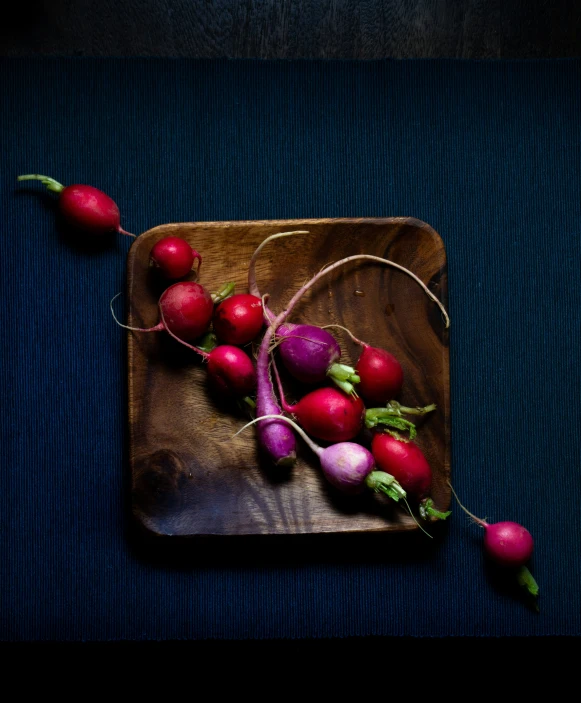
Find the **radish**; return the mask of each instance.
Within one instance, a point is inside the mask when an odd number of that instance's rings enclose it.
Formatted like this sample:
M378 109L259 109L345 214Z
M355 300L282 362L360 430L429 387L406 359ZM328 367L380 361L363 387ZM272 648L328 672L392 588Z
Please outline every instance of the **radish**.
M363 403L359 397L348 396L334 388L326 387L310 392L294 405L289 405L286 401L277 367L273 364L282 407L287 412L292 414L307 433L320 440L332 442L344 442L353 438L361 431L365 409Z
M394 437L390 434L376 433L372 439L371 450L378 467L382 470L394 476L408 494L420 502L420 515L426 520L438 520L447 518L451 513L437 510L434 506L433 501L429 496L432 479L432 471L420 448L413 441L403 441Z
M276 330L277 336L285 338L280 345L280 354L282 362L291 375L302 383L311 384L322 383L327 377L348 394L355 393L354 385L360 381L353 367L338 363L341 356L341 349L334 337L323 328L312 325L285 323ZM261 297L256 281L255 267L259 253L268 242L274 239L299 234L308 234L307 230L272 234L258 246L251 259L248 275L248 287L251 294ZM268 326L276 316L265 304L264 309L264 319Z
M345 331L354 343L362 347L362 351L355 367L355 372L359 378L359 383L357 389L358 393L369 403L380 405L386 404L400 393L403 384L404 376L402 367L396 357L383 349L373 347L357 338L346 328L340 325L328 325L324 328L336 327Z
M166 289L159 299L158 304L161 320L158 324L150 328L134 328L123 325L117 320L113 311L112 304L116 297L111 302L111 310L116 323L123 327L135 331L147 332L166 331L181 342L194 340L206 332L210 325L214 309L214 305L211 295L199 283L185 281L176 283Z
M36 174L19 175L17 181L39 180L46 186L48 190L59 194L59 209L66 221L72 226L86 232L91 235L103 235L116 232L133 237L137 236L122 229L120 225L120 215L118 207L114 201L103 192L91 186L77 184L66 187L51 178Z
M152 264L157 267L162 274L170 280L182 278L188 274L193 269L194 261L198 261L197 273L199 274L202 263L202 256L195 250L182 238L173 236L169 236L161 239L152 247L150 257Z
M297 431L311 449L319 458L323 472L328 481L338 489L347 494L357 494L363 492L366 486L377 492L383 492L395 501L406 498L406 493L393 476L383 472L375 471L375 462L371 453L361 445L350 442L340 442L325 448L319 446L309 438L302 428L297 425L293 420L281 415L259 416L238 431L235 436L251 425L269 419L275 419L289 424Z
M238 294L227 298L216 307L213 318L213 328L219 339L228 344L237 345L244 345L256 338L263 326L263 312L261 299L249 294Z
M256 386L256 372L251 360L245 352L238 347L230 345L220 345L208 352L198 348L187 345L194 349L208 362L207 369L210 382L214 389L226 397L233 396L246 396L253 392Z
M460 501L450 482L447 481L460 507L474 522L485 530L484 540L483 544L485 552L490 559L500 566L515 568L518 583L527 590L529 594L536 598L539 592L539 587L531 573L525 565L532 556L534 545L533 537L527 529L518 523L507 521L495 523L489 523L477 517L468 511Z
M291 299L286 309L273 320L264 335L260 347L257 360L257 412L258 416L279 414L280 410L275 396L269 369L269 358L270 346L274 335L280 326L284 324L303 295L324 276L347 263L362 259L375 261L395 267L410 275L422 288L426 293L441 309L446 319L446 327L449 327L449 319L443 305L429 290L417 276L403 267L386 259L368 255L355 255L331 264L318 273L297 292ZM284 442L278 435L284 429L284 425L281 421L271 422L267 423L261 422L258 426L259 439L273 459L277 460L284 459L286 451L292 451L294 458L294 447L289 450L290 444L287 434ZM252 277L249 273L249 282ZM273 235L272 238L281 235ZM289 442L287 447L284 443Z
M359 377L353 368L344 364L337 363L341 355L341 349L334 337L323 328L307 324L294 325L288 323L277 328L277 336L284 337L279 346L280 357L284 365L292 376L303 383L310 384L322 383L327 377L348 394L355 394L354 384L359 383Z

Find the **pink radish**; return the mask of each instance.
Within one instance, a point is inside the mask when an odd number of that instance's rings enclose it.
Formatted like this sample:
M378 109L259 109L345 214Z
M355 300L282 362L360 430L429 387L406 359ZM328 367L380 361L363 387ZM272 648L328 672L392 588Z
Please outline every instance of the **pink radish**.
M474 522L485 530L483 545L485 552L490 559L501 566L517 568L517 581L523 587L534 597L538 596L539 588L533 576L525 565L531 558L534 547L533 537L527 529L518 523L507 521L495 523L489 523L477 517L468 511L460 501L449 481L447 481L461 509L467 513Z
M449 324L449 318L442 304L417 276L403 267L386 259L368 255L355 255L331 264L318 273L295 294L284 311L274 318L263 336L258 355L257 364L257 414L260 416L277 414L280 410L275 396L269 369L269 357L270 347L275 333L286 321L303 295L323 277L346 263L357 260L371 260L392 266L410 275L439 307L445 317L447 328ZM262 422L258 424L258 435L260 443L276 463L286 456L286 452L292 452L294 458L294 446L290 450L291 442L287 434L284 440L277 434L286 429L281 421L269 421L268 423Z
M331 484L343 492L349 494L357 494L363 492L366 486L377 492L383 492L395 501L406 498L406 493L393 477L383 472L374 471L375 467L374 459L371 453L361 445L350 442L340 442L325 448L319 446L309 438L302 428L297 425L293 420L281 415L260 416L243 427L237 434L253 424L270 419L289 424L297 431L311 449L319 458L324 475Z
M172 280L182 278L188 274L192 269L195 261L198 261L197 271L199 276L200 269L202 264L202 256L195 250L182 238L173 236L169 236L161 239L151 248L150 259L152 264L156 266L165 278Z
M294 405L289 405L286 401L277 368L275 363L274 368L282 406L285 411L292 414L307 433L320 440L332 442L343 442L353 439L360 431L362 427L365 408L360 398L347 395L334 388L326 387L310 392Z
M180 341L192 341L204 334L209 328L214 309L214 305L210 294L200 284L188 281L176 283L169 287L161 296L158 304L161 320L158 324L150 328L134 328L123 325L118 321L114 314L111 300L111 310L116 323L127 329L144 332L152 332L165 330Z
M213 328L218 338L228 344L243 346L257 337L263 326L263 312L261 299L249 294L237 294L227 298L216 307L213 318Z
M115 202L103 192L91 186L77 184L66 187L51 178L36 174L18 175L18 181L39 180L51 191L59 194L59 209L64 218L70 225L91 235L103 235L115 232L134 237L136 236L121 228L119 209Z
M394 437L390 434L376 433L372 439L371 450L378 467L382 470L391 474L397 479L406 492L420 503L420 514L424 519L435 520L445 519L451 512L438 511L434 506L433 501L429 496L432 480L432 470L418 445L411 441L403 441Z

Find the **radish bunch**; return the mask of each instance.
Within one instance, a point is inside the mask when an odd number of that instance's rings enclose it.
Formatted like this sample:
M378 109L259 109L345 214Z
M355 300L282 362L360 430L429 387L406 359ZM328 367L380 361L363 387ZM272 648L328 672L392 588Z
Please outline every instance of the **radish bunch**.
M325 276L352 261L365 260L397 268L412 277L441 309L448 327L449 319L441 303L413 273L389 260L365 254L351 256L327 266L304 285L278 314L269 309L256 284L255 267L258 254L269 241L303 232L287 232L267 237L251 258L248 275L248 293L234 293L234 284L226 283L213 294L198 281L188 280L197 260L196 279L200 274L202 255L178 237L167 237L156 242L151 251L151 263L169 283L158 302L159 322L150 328L127 328L139 332L164 332L203 358L212 391L226 398L244 398L256 412L256 417L239 431L255 424L259 447L276 466L293 466L297 456L296 432L317 456L322 473L333 488L351 496L369 489L405 506L415 520L430 522L445 520L451 513L438 508L431 494L433 474L422 449L414 419L438 411L434 403L419 407L403 406L397 399L405 384L403 368L393 353L360 340L345 328L335 325L294 324L289 319L302 296ZM473 520L485 530L484 549L493 561L517 570L517 579L535 598L539 589L526 565L533 551L533 539L526 529L512 522L490 524L470 514ZM332 326L341 328L361 350L354 367L343 362L339 343L329 330ZM312 387L293 403L288 401L279 372L279 363L293 379ZM258 344L256 361L241 347ZM411 506L417 507L417 519Z

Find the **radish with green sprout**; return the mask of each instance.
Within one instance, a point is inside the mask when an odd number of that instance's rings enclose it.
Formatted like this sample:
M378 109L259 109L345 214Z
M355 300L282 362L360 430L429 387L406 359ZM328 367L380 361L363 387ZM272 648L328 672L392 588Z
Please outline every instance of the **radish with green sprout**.
M87 185L77 184L65 187L54 179L46 176L35 174L19 175L17 181L39 180L46 186L48 190L59 195L58 205L61 213L68 224L91 235L104 235L116 232L133 237L137 236L124 230L120 225L120 214L119 209L115 202L101 190Z
M405 441L390 434L378 432L374 434L371 445L371 451L378 467L394 476L409 495L418 501L420 514L423 519L433 521L446 519L451 513L447 511L441 511L436 508L433 500L430 496L430 490L432 482L432 471L430 466L419 446L412 441Z
M348 365L339 363L341 355L341 348L333 335L321 327L305 324L295 324L287 322L276 329L277 336L283 338L279 345L280 356L284 366L293 377L305 384L315 384L322 383L328 378L348 394L353 394L359 379L354 369ZM248 287L251 294L260 297L260 292L257 285L255 268L259 253L267 243L277 238L300 234L308 234L307 230L270 235L258 246L253 255L249 266L248 279ZM265 304L264 309L264 319L268 326L276 316Z
M332 387L323 387L308 393L293 405L287 403L276 364L272 363L274 370L282 406L285 411L293 415L305 431L310 435L320 440L332 442L343 442L355 438L362 428L365 409L362 400L358 397L346 394Z
M483 545L486 555L498 565L515 569L518 583L532 596L536 599L539 593L539 587L526 565L532 555L534 547L533 537L527 529L518 523L507 521L495 523L489 523L485 520L477 517L467 510L460 501L449 481L447 481L461 509L478 525L485 530Z
M295 429L319 459L323 473L329 482L337 489L348 494L357 494L363 492L366 487L378 492L382 492L397 502L401 499L405 501L406 495L405 491L394 478L387 473L375 470L375 462L372 454L364 447L359 444L351 442L340 442L325 448L319 446L291 419L281 415L259 416L239 430L238 434L251 425L269 420L275 420L281 423L287 423Z
M276 332L285 323L304 294L326 275L352 261L369 260L395 267L409 275L418 283L430 298L438 305L446 319L446 328L449 324L449 319L442 304L417 276L400 265L383 258L367 255L354 255L329 265L319 272L292 297L285 310L272 320L264 335L258 352L257 365L257 416L280 415L280 409L275 395L271 377L269 361L272 342ZM275 462L293 463L295 456L294 437L289 438L288 429L279 419L259 422L257 429L258 438L261 445ZM306 366L309 362L309 356L306 352L302 360ZM265 309L267 319L273 314ZM273 235L265 241L280 235ZM249 274L249 281L254 276ZM282 436L285 429L287 433Z
M152 247L150 255L150 261L160 272L166 278L172 280L182 278L189 274L192 270L196 260L198 262L197 271L198 275L202 264L202 256L194 249L182 238L173 236L168 236L161 239Z
M401 390L404 379L403 369L395 356L383 349L374 347L362 341L356 337L346 328L340 325L326 325L325 329L333 327L340 328L346 332L354 343L362 347L362 351L355 366L355 372L359 379L357 391L367 403L379 405L385 404L397 397Z

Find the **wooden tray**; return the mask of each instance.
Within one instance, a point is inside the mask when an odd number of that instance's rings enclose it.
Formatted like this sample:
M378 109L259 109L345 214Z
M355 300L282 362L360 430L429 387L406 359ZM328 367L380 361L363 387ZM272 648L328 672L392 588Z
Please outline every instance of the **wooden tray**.
M241 409L218 405L206 388L205 370L195 354L162 333L128 333L130 450L133 513L139 522L154 534L175 536L388 531L418 529L409 515L389 501L369 492L357 498L341 496L324 481L315 457L299 439L299 461L291 471L273 468L258 452L252 427L232 441L231 437L250 417ZM446 256L442 240L430 226L413 218L381 219L351 219L184 223L159 226L139 236L128 254L129 326L148 327L158 323L157 299L165 287L147 263L152 245L165 235L179 235L201 252L204 258L200 282L211 291L227 280L235 280L238 292L247 292L247 265L256 246L271 233L303 229L311 233L277 240L263 250L257 270L261 293L270 293L270 306L278 312L296 290L325 264L359 252L386 257L414 271L447 306ZM349 327L359 338L395 353L406 374L400 401L409 406L437 403L437 411L424 419L417 440L434 470L433 497L440 510L449 507L450 427L448 334L437 307L411 278L387 266L365 262L350 264L324 279L303 300L291 319L321 325L335 323ZM347 363L357 361L358 350L340 331L336 331Z

